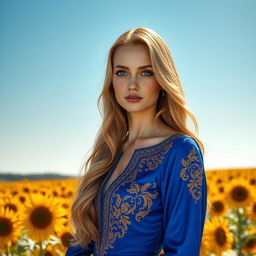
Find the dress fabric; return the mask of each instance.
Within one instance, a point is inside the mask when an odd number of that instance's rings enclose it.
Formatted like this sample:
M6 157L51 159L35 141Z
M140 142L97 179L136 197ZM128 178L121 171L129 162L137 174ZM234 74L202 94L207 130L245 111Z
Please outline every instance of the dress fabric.
M157 256L163 248L165 256L200 256L200 247L206 215L207 199L207 184L202 153L195 139L185 134L175 133L156 145L135 149L132 156L124 170L109 186L103 195L103 188L114 170L123 153L119 152L110 170L104 178L99 191L94 201L97 217L97 221L100 232L100 239L98 243L91 240L85 249L69 246L65 256L91 255L98 256Z

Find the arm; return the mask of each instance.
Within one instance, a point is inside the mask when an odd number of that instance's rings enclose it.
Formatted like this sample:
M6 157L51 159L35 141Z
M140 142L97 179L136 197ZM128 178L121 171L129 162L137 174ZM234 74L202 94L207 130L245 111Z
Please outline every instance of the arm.
M164 219L163 219L165 231L164 235L163 248L165 256L183 256L187 255L192 256L199 256L200 252L200 247L206 214L207 196L207 186L203 160L200 149L196 141L190 137L179 141L177 145L175 145L169 157L166 169L163 169L161 175L161 181L162 199L164 215Z
M92 239L87 245L86 249L81 248L83 247L77 246L69 246L67 251L66 252L65 256L91 256L89 255L93 254L95 242Z

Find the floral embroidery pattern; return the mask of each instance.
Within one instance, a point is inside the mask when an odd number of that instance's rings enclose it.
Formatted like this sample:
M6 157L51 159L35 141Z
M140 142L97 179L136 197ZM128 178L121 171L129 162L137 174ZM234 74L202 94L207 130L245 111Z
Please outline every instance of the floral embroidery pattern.
M139 221L149 213L152 203L152 199L157 197L156 189L152 195L148 190L150 188L148 183L142 187L138 187L139 185L134 183L139 172L152 171L158 168L159 164L161 164L167 153L172 148L173 144L172 139L185 136L182 134L177 134L170 137L163 142L155 146L146 148L141 150L135 150L131 160L125 169L109 188L103 202L103 206L104 218L102 218L103 223L102 238L96 245L96 250L98 255L105 255L108 248L113 248L116 238L122 238L128 230L129 224L131 224L130 218L134 217L136 221ZM131 197L124 199L117 192L119 188L128 184L131 183L129 191ZM135 200L135 197L139 201L135 205L130 203L132 199ZM157 186L154 183L149 185ZM140 204L141 208L137 209ZM131 200L127 202L128 198Z
M146 190L152 185L151 183L147 183L141 186L135 183L131 184L129 189L125 189L129 194L122 198L119 194L115 194L116 200L115 204L113 206L113 214L114 218L112 224L111 230L108 234L109 238L109 244L113 244L117 237L122 238L125 234L128 229L129 224L132 224L130 219L134 216L135 220L139 222L149 213L152 203L152 199L157 198L158 192L153 190L154 194ZM156 183L153 183L153 189L156 187Z
M180 177L184 180L188 180L189 178L189 182L187 185L189 189L189 191L195 201L195 204L201 198L202 192L202 184L203 166L199 164L200 162L196 153L196 149L193 147L187 156L187 160L186 161L183 157L181 161L181 162L184 168L182 169L180 173Z
M117 219L124 214L128 216L131 212L134 216L135 212L135 211L138 207L138 206L142 204L142 205L139 209L138 213L136 213L135 217L136 221L141 221L142 217L146 216L148 213L151 207L152 203L152 199L153 199L157 198L158 192L156 191L152 194L146 190L152 185L151 183L147 183L141 186L141 188L139 184L134 183L130 185L131 188L126 190L132 195L128 195L123 198L120 197L120 193L115 195L117 199L115 204L113 213L115 217ZM156 183L153 183L153 187L156 187ZM129 215L128 218L126 219L130 219Z

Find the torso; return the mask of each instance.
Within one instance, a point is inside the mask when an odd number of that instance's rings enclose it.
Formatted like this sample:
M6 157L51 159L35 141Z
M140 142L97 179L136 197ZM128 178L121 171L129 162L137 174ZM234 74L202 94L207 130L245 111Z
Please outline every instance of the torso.
M172 135L176 133L177 132L175 132L168 135L159 137L151 138L149 138L140 142L141 143L136 143L136 145L130 146L132 147L123 145L121 148L123 154L116 167L107 181L103 189L103 191L104 195L109 187L122 172L125 168L129 162L136 148L141 148L151 146L159 143L167 138Z

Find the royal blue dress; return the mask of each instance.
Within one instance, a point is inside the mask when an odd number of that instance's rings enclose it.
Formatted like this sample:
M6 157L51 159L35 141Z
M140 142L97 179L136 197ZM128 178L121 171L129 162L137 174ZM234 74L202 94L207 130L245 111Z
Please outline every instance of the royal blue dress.
M103 195L103 188L124 152L119 152L112 167L103 180L99 192L94 201L100 233L100 241L96 244L92 239L88 244L86 249L69 246L65 256L91 255L98 256L157 256L163 248L165 256L200 256L200 247L206 214L207 198L207 184L202 154L196 141L190 136L180 133L176 133L158 144L148 147L135 149L131 158L125 169L112 183Z

